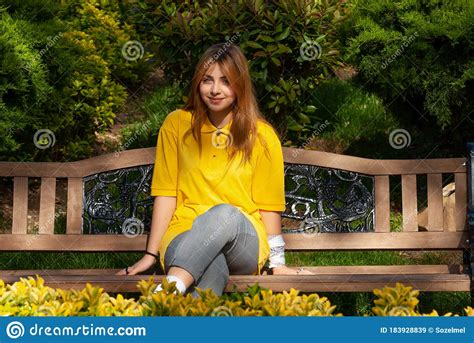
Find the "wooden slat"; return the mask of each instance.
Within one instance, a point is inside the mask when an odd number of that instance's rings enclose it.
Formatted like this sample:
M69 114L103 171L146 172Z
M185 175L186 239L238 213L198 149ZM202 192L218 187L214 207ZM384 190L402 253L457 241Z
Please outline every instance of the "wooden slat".
M430 231L443 231L443 205L442 182L442 174L428 174L427 178L428 204L428 218L427 229Z
M28 201L28 177L14 177L13 204L12 232L12 234L27 234L27 223Z
M375 179L375 232L390 232L390 197L389 176L376 176Z
M351 156L318 151L283 147L284 160L288 163L298 163L338 169L370 175L392 175L415 174L446 173L466 173L465 158L452 158L417 160L387 160L369 159ZM15 162L0 162L0 177L17 176L66 178L71 177L83 177L100 172L155 163L155 147L150 148L134 149L116 153L105 154L81 161L69 162L37 162L33 163ZM120 158L116 158L119 153Z
M66 234L80 234L82 231L82 224L83 202L83 178L68 178L67 206L67 223Z
M367 274L369 275L273 275L267 276L245 275L231 275L224 291L231 292L235 285L239 291L243 291L258 282L262 288L269 288L277 292L288 291L292 288L305 292L366 292L386 286L395 286L396 282L400 282L407 286L411 286L418 290L429 291L470 291L470 279L468 275L449 274L445 275L432 274L420 275L405 274L395 275ZM105 292L139 292L137 285L140 280L148 280L149 275L118 276L114 275L40 275L45 281L45 285L55 288L70 289L83 289L87 283L104 288ZM4 281L9 284L20 280L18 276L5 276ZM153 275L154 283L162 282L164 275Z
M394 275L386 274L388 275L279 275L263 276L231 275L225 291L230 292L235 285L239 291L244 291L248 286L253 285L256 281L262 287L271 289L277 291L289 290L292 288L305 292L369 292L376 288L382 288L386 286L395 286L397 282L401 282L406 286L411 286L418 290L429 291L469 291L470 283L469 275L458 275L454 274L446 275L439 275L435 274L425 275L410 274Z
M285 249L297 251L321 250L413 250L460 249L468 247L467 241L468 232L391 232L389 233L322 233L310 238L301 234L283 234L283 238L285 242Z
M463 274L463 266L459 265L387 265L361 266L305 266L304 268L318 275L339 274L390 274L394 275L403 274ZM38 274L41 275L46 273L49 275L114 275L122 269L63 269L31 270L0 270L0 279L5 276L25 276ZM288 267L295 270L299 267L293 267Z
M456 231L455 216L455 194L451 193L455 191L455 183L451 183L443 187L443 225L444 231Z
M356 172L369 175L392 175L415 174L446 173L452 173L465 172L466 168L464 164L466 158L422 159L392 160L369 159L320 151L282 147L285 162L294 163L316 165L323 167L339 169Z
M39 234L54 234L55 210L56 183L56 178L42 178L41 181L40 199L39 220Z
M423 250L429 249L434 250L444 249L448 250L468 248L466 241L468 237L467 232L420 232L393 232L391 233L322 233L310 238L302 234L283 234L283 238L286 244L284 249L296 251L321 250L321 251L334 250ZM2 238L2 251L9 251L132 251L143 251L146 246L147 235L142 235L132 238L121 235L68 235L64 234L46 235L16 235L4 234Z
M416 175L402 175L401 179L402 183L402 201L403 223L403 231L418 231L418 223L417 219L418 215L417 206L417 194Z
M467 207L467 173L455 173L455 209L454 214L456 230L459 231L463 231L467 230L467 219L466 215Z
M88 159L72 162L34 162L30 163L18 162L0 162L0 176L19 176L42 177L54 177L58 178L83 177L101 172L143 165L152 164L155 162L155 147L151 148L136 149L124 151L119 153L113 153L96 156Z
M147 235L142 235L132 238L122 235L87 235L75 234L33 235L34 234L14 235L2 235L2 251L82 251L86 252L101 251L145 251Z

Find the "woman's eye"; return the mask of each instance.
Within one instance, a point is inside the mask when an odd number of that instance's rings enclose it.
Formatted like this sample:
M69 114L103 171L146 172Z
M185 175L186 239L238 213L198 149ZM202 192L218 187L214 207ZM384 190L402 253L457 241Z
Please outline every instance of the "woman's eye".
M209 79L205 79L201 82L206 83L208 83L212 81Z
M223 82L224 84L229 85L229 82L227 80L223 80Z

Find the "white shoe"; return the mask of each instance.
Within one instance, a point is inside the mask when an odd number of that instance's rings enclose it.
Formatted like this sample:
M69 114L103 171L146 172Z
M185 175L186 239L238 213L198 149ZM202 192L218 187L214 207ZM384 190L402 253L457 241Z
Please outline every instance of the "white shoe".
M161 285L162 284L159 284L152 293L154 294L158 293L158 292L163 290L163 289ZM178 290L174 290L176 291L171 292L177 295L178 293L179 295L179 291Z

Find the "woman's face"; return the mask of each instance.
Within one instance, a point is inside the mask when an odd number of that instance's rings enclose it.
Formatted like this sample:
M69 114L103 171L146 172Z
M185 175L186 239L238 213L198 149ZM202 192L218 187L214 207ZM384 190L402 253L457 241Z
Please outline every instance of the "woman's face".
M207 105L211 113L228 112L232 105L236 97L234 92L229 83L226 77L222 74L221 69L218 63L213 63L208 69L200 84L200 95L205 104Z

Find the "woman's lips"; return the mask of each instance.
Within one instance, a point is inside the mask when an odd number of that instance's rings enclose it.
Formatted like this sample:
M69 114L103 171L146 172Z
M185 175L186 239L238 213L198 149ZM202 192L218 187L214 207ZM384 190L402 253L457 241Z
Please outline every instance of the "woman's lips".
M210 102L213 104L218 104L225 99L221 98L209 98Z

